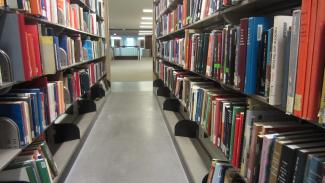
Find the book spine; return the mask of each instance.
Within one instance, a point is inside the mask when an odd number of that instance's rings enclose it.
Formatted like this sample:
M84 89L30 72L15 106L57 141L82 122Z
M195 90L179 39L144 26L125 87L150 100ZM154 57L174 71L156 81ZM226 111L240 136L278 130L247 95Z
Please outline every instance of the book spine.
M276 142L275 143L273 153L273 155L272 160L270 173L269 180L270 183L274 183L276 182L279 168L280 158L282 150L282 145L280 143Z
M312 11L311 7L312 1L313 0L306 0L302 1L301 13L301 17L299 45L298 59L297 72L297 76L296 81L300 81L296 83L296 88L294 102L294 115L298 117L302 117L303 112L304 98L304 94L306 78L307 62L308 51L310 28L310 18Z
M307 120L311 120L316 121L318 112L320 105L321 90L322 85L319 83L322 83L325 61L324 63L325 57L325 52L318 48L324 48L324 33L323 29L325 24L325 13L324 9L325 3L324 1L319 1L314 7L313 11L317 12L317 20L315 24L315 41L313 45L314 47L312 57L313 58L308 60L313 60L313 64L311 65L310 74L310 82L308 82L311 86L307 86L310 91L307 97L308 101L304 107L303 111L307 111L305 117Z
M289 69L288 84L287 100L286 111L288 114L292 114L293 112L295 94L295 90L297 74L297 66L298 56L300 29L300 22L301 10L295 10L293 13L292 33L291 34L291 44L290 42L291 47L289 65L290 65Z
M274 19L274 23L273 44L272 52L271 71L270 92L269 99L269 103L272 105L281 105L282 93L283 85L284 65L284 53L285 47L284 36L287 32L288 28L292 23L292 17L290 16L276 16Z
M296 160L295 165L295 171L293 177L292 183L302 183L306 165L307 154L300 152L299 153L298 151Z
M268 39L267 58L266 71L265 88L265 97L266 95L268 99L270 89L270 85L271 71L271 62L273 42L273 28L272 28L268 30Z
M271 145L272 139L266 138L264 136L263 143L261 153L261 158L259 174L259 183L264 183L266 180L267 162L269 157L270 145Z
M248 25L248 19L246 18L240 20L240 39L239 58L241 60L239 60L238 81L238 86L242 92L244 90L245 80L245 72L247 51L247 47Z
M277 181L280 182L292 182L291 180L293 171L294 169L294 165L293 165L296 159L295 158L295 150L289 149L288 146L284 146L282 149L282 151L279 166L279 171L277 177Z

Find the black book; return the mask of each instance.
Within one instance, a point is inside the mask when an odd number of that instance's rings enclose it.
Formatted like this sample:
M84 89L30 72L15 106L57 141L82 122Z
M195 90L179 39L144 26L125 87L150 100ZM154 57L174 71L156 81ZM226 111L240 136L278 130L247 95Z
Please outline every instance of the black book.
M298 144L287 145L282 148L282 155L280 160L278 178L277 176L277 180L281 180L281 182L285 182L287 183L292 182L294 171L296 161L297 157L297 153L298 149L312 148L316 147L320 147L324 146L325 148L325 142L322 141L318 142L320 141L316 142L312 142L308 143Z
M235 27L230 30L230 38L229 55L229 69L227 79L227 84L232 85L234 84L234 80L235 64L236 54L237 38L238 40L237 33L237 27Z
M306 166L307 159L309 154L325 153L325 147L318 147L320 148L303 149L299 149L297 152L296 160L295 164L293 177L292 182L295 183L303 183L304 174Z
M258 62L257 71L257 91L259 95L265 96L265 88L266 74L267 56L267 50L268 36L268 32L266 31L264 31L262 35L262 39L258 42L259 46L258 51L258 59L257 64Z
M209 35L210 34L206 33L202 36L204 36L203 49L202 61L200 70L200 74L205 75L206 68L207 62L207 58L209 43Z

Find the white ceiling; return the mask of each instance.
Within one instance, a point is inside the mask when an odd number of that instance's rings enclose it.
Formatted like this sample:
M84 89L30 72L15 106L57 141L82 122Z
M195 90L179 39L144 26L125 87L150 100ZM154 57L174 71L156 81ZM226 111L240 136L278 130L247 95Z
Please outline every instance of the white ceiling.
M153 3L152 5L153 0L109 0L109 19L110 29L114 29L110 31L111 34L115 33L128 34L129 31L131 34L135 34L139 28L140 23L141 21L141 17L146 16L152 16L152 14L150 13L143 13L142 10L145 9L152 9ZM115 29L119 29L123 31L120 31ZM131 29L130 31L128 30Z

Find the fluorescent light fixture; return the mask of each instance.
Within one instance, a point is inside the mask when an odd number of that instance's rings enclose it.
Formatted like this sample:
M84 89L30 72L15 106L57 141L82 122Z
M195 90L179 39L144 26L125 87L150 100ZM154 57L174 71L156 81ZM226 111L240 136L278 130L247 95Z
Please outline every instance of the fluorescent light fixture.
M118 34L115 33L112 35L116 36Z
M152 25L152 22L140 22L140 24L145 25Z
M152 32L152 30L139 30L139 32Z
M147 32L149 33L143 33L145 32L141 33L139 32L138 36L139 34L139 36L146 35L152 35L152 33Z
M113 40L121 40L123 38L119 37L113 36L110 38Z
M140 28L152 28L152 26L150 25L140 25Z
M138 40L144 40L146 38L142 37L138 37Z
M152 20L154 18L150 17L141 17L142 20Z
M143 13L152 13L154 11L151 9L143 9Z

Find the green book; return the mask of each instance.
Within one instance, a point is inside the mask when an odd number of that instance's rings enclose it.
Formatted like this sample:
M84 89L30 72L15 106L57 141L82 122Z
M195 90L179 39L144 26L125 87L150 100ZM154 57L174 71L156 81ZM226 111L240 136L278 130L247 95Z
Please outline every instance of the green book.
M51 180L50 174L47 163L45 160L46 159L38 159L40 160L36 160L36 165L39 173L39 177L40 177L42 183L52 183L52 178Z

